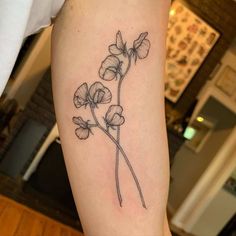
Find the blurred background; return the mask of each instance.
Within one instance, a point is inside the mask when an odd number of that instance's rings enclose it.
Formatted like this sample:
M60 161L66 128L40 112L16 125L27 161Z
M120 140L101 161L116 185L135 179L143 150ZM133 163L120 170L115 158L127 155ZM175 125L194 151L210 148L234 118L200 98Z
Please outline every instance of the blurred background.
M173 235L186 236L236 236L236 230L236 2L232 0L221 1L217 0L191 0L179 1L172 1L169 17L167 40L165 90L166 104L166 117L169 146L171 175L170 180L170 190L168 202L168 217ZM48 229L51 235L80 235L82 228L75 207L65 168L56 122L52 97L50 66L50 47L51 27L47 27L39 33L32 35L25 39L6 88L0 100L0 235L45 235L32 231L25 233L13 234L31 223L41 232L39 227ZM57 234L55 230L58 225L60 229Z

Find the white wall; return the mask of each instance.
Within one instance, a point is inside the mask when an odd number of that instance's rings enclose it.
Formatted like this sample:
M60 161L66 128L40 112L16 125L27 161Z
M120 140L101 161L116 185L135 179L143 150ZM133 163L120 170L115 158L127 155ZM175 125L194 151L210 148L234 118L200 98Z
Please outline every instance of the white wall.
M210 99L203 108L200 112L208 117L215 117L218 121L211 135L204 145L200 152L196 153L188 148L185 144L184 144L176 155L174 161L171 171L171 175L173 179L170 185L169 204L173 209L177 210L200 177L205 170L227 138L230 134L232 130L236 123L236 115L224 107L214 99Z
M235 154L228 160L227 165L222 163L218 168L218 172L210 174L215 175L214 180L208 182L208 188L203 189L205 195L195 198L197 189L200 191L198 187L204 182L203 177L209 176L209 172L202 174L207 167L209 170L218 166L209 163L217 163L221 158L216 160L215 155L224 143L227 137L235 137L236 117L235 110L236 100L234 96L230 98L220 96L219 103L214 102L210 105L200 110L201 114L207 114L217 119L218 121L213 132L199 153L195 153L187 148L187 146L182 146L177 154L171 171L171 175L174 179L170 186L169 204L175 216L172 219L172 223L185 230L192 233L197 236L216 236L236 211L236 197L220 188L228 176L227 168L234 168L236 149L234 144L231 149ZM225 54L221 61L221 66L212 75L212 79L209 85L215 87L215 83L218 79L220 74L227 64L236 70L236 39L234 44ZM217 157L222 157L221 153L228 153L228 149L222 149ZM223 99L228 109L219 104L221 99ZM194 189L196 191L186 199L188 193ZM211 189L210 185L215 181L215 187ZM201 184L198 182L201 176ZM199 184L194 188L197 181ZM194 199L201 201L197 203ZM215 188L218 192L214 192ZM204 95L204 88L202 91ZM191 203L195 201L194 205ZM194 206L201 206L197 208Z
M197 236L216 236L228 222L235 213L236 211L236 197L230 193L223 189L221 189L214 198L203 213L198 221L194 226L192 230L192 233Z
M220 120L211 136L207 141L205 145L199 153L195 153L187 147L188 146L183 145L175 157L174 163L171 170L171 175L173 180L170 186L169 204L174 211L178 209L178 208L184 200L208 165L214 157L214 156L224 142L224 141L229 135L232 129L236 124L236 117L233 113L228 110L223 108L219 104L213 103L215 104L209 104L209 107L202 113L207 113L208 115L216 118ZM217 67L219 71L215 71L211 82L216 83L222 71L227 64L236 70L236 37L228 51L227 50L225 54L221 60L221 66Z

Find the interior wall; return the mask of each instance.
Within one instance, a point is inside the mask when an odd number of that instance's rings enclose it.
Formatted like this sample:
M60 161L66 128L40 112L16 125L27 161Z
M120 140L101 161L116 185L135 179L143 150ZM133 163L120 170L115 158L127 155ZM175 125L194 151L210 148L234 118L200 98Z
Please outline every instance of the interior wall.
M31 46L28 50L22 61L16 70L14 77L11 82L7 89L7 98L14 98L17 102L20 107L24 108L31 97L34 93L43 76L50 65L51 58L50 53L51 44L50 40L51 36L51 27L47 27L43 32L36 36Z
M195 235L203 236L218 235L218 234L228 222L235 213L236 211L236 197L230 193L223 189L221 189L216 195L199 219L199 220L194 226L191 232Z
M175 159L171 171L172 183L171 181L170 187L169 202L171 207L175 210L177 210L200 177L214 157L224 142L230 134L232 130L236 123L236 118L235 114L230 111L223 106L214 99L212 97L206 104L200 112L200 113L205 115L209 117L213 117L217 118L217 122L211 135L202 148L200 152L196 153L190 149L185 145L182 146L175 157Z
M26 105L24 111L18 114L16 122L12 128L9 135L5 141L0 145L0 158L4 156L7 151L10 147L15 138L20 131L23 126L28 120L32 120L43 125L48 128L44 138L40 142L38 147L35 149L35 153L32 153L32 158L33 158L38 149L54 125L56 121L55 116L53 101L52 91L51 78L51 72L49 69L44 75L38 86L34 92L34 93Z

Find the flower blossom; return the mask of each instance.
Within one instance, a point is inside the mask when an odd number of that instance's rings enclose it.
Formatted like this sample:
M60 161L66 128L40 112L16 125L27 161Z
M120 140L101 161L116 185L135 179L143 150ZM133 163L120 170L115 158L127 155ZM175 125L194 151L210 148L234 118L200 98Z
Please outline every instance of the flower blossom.
M107 128L108 127L110 127L114 129L114 127L122 125L125 121L125 119L123 115L122 116L123 108L119 105L111 105L108 110L105 116L105 120Z
M116 35L116 43L109 46L109 52L114 55L119 55L123 54L125 57L127 54L126 42L125 44L123 41L122 36L120 31L118 31Z
M78 138L83 140L88 138L90 133L92 134L91 128L88 122L84 121L81 117L73 117L73 119L72 119L75 124L79 126L80 127L76 128L75 133Z
M79 107L85 106L87 105L89 101L88 100L88 87L87 83L83 83L76 91L74 95L73 101L76 108L81 108Z
M110 90L101 83L99 82L94 82L89 89L87 83L83 83L76 91L73 98L74 104L76 108L81 108L79 107L85 106L85 107L89 104L97 105L98 104L105 104L111 102L112 96Z
M144 32L139 35L138 39L136 39L133 43L133 48L131 49L131 53L132 53L135 59L135 63L137 60L137 58L142 59L146 58L149 52L150 46L150 41L147 39L146 38L148 34L148 32Z
M89 90L89 97L92 103L96 105L99 104L105 104L111 102L112 96L112 95L109 89L103 85L103 84L99 82L94 82L96 83L92 84Z
M99 70L99 74L100 78L101 78L107 81L110 81L114 79L120 79L121 77L121 66L123 62L119 60L119 58L114 55L109 55L102 63L100 68Z

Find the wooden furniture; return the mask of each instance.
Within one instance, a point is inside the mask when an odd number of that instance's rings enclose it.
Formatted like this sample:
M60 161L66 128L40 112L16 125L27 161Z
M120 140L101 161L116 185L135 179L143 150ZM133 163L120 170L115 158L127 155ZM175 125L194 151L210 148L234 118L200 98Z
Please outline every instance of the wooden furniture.
M62 224L54 220L23 205L1 195L0 196L0 235L3 236L83 236L83 234L68 226Z

